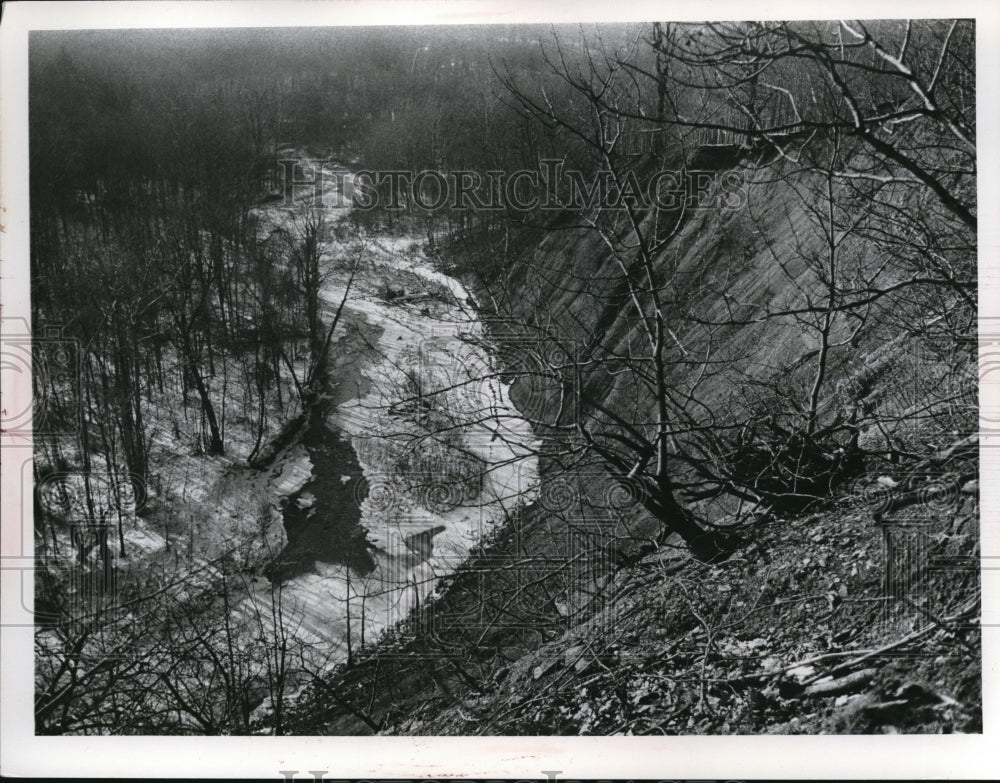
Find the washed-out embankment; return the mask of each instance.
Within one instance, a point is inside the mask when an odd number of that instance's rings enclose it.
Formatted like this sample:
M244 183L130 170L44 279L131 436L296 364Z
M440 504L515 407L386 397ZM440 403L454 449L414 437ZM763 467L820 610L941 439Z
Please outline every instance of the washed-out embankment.
M470 551L517 507L530 500L536 488L535 434L510 403L506 386L491 375L493 360L465 288L456 280L431 268L410 237L382 238L369 243L343 309L343 317L313 398L298 421L288 426L272 460L289 480L277 482L287 543L266 568L271 581L280 586L283 623L323 667L345 660L351 650L370 642L427 600L442 579L464 563ZM409 394L407 384L415 375L436 406L460 421L444 442L400 410ZM447 462L449 451L480 467L480 474L457 495L446 465L421 456L431 451ZM320 294L330 319L347 291L343 274L329 275ZM258 583L250 602L269 601L272 585ZM403 295L385 295L396 284Z

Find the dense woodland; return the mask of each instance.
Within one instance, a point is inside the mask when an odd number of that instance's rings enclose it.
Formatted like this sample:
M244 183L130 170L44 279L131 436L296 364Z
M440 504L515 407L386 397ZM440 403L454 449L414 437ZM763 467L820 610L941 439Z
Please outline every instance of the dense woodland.
M51 430L66 430L79 415L78 438L36 438L35 475L40 488L52 474L79 472L87 536L73 543L103 574L103 589L116 579L113 553L126 557L122 527L155 510L170 489L152 455L157 442L183 436L163 431L160 410L179 403L192 427L194 452L263 467L288 423L314 403L334 327L320 308L321 246L336 242L335 266L355 269L365 234L413 233L442 268L473 286L519 408L543 440L544 482L589 475L627 496L632 534L595 544L600 557L625 570L678 539L698 563L716 564L756 543L758 526L811 513L866 473L918 466L975 432L976 242L975 28L968 22L641 24L596 28L531 27L32 33L30 78L32 306L35 330L57 324L79 353L80 383L71 395L55 374L36 373ZM211 581L212 600L195 615L188 596L156 602L170 576L122 585L128 618L93 615L67 623L68 580L56 553L71 522L43 502L35 524L40 561L36 605L59 621L41 643L36 715L39 733L316 731L305 715L284 704L293 654L275 604L259 650L234 651L225 618L230 587L225 566ZM357 210L339 227L317 212L292 231L263 231L256 208L280 197L287 150L305 151L352 170L537 171L545 159L602 182L614 205L583 210ZM368 731L392 724L372 681L313 672L311 698L331 700ZM452 704L459 686L483 693L484 644L455 632L443 657L459 685L438 685ZM688 173L737 171L748 195L729 211L693 207L705 195ZM632 186L663 170L679 172L678 201L668 209L641 204ZM554 583L565 589L565 569L553 569L534 592L519 590L514 610L545 625ZM496 605L503 578L492 593L452 594L456 606ZM740 333L779 347L764 357L738 347ZM904 369L918 380L911 399L888 386ZM769 269L766 290L742 288L757 263ZM262 689L270 694L272 713L250 719ZM177 683L211 682L211 694L186 692ZM268 661L264 678L248 664L255 655ZM397 675L418 684L425 673L401 668ZM901 507L917 500L904 493L887 502ZM972 464L947 481L975 478ZM351 693L371 693L365 710ZM98 496L114 487L111 508Z
M278 238L261 242L250 210L265 197L281 190L278 149L284 145L318 149L375 169L496 168L513 159L533 160L535 145L518 135L523 122L505 110L489 77L490 53L458 32L412 31L394 33L337 31L128 33L109 32L39 35L32 42L31 105L32 264L36 320L63 325L84 345L86 405L103 412L94 418L109 429L100 436L139 480L149 480L141 400L168 373L182 373L185 399L194 398L205 421L205 448L214 454L225 451L223 425L205 378L212 374L215 352L240 353L248 405L261 408L273 387L285 338L319 332L308 304L316 274L310 249L284 247ZM533 69L532 47L524 30L514 43L495 30L483 39ZM274 262L282 252L299 261L293 270ZM176 361L164 364L163 349L176 351Z

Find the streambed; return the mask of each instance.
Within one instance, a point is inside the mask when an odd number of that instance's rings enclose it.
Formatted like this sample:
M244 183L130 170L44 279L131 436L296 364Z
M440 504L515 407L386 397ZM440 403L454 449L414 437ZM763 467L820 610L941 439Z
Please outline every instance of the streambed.
M288 568L271 574L280 588L280 621L309 657L309 668L324 667L346 660L350 648L372 641L432 595L440 580L464 562L472 548L518 506L532 501L537 493L537 442L531 428L510 402L509 387L500 380L471 297L459 281L433 269L413 237L380 237L367 241L359 274L353 282L331 352L327 401L299 444L285 455L274 487L279 494L288 541L281 559ZM321 292L327 324L344 297L346 275L331 271ZM275 606L271 583L255 582L242 612L260 615L261 606ZM446 437L421 424L427 408L450 418ZM458 466L479 466L472 480L456 480Z

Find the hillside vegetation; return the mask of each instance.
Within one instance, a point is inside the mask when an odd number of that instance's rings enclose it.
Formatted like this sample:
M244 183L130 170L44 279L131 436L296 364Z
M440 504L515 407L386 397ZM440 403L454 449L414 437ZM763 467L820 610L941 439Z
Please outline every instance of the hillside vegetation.
M49 33L32 41L32 308L36 333L58 323L60 352L39 341L36 431L36 730L40 733L481 734L981 732L978 464L975 27L968 20L620 25L580 29L513 27L169 33ZM419 186L399 194L380 173L425 172L424 184L467 176L466 203L433 204ZM348 182L379 198L375 205L350 202Z
M588 176L606 175L611 198L581 211L577 205L464 227L440 250L443 264L473 282L520 409L545 437L541 500L509 518L507 527L396 640L359 661L336 680L391 733L461 734L979 731L978 530L974 163L971 105L944 89L929 97L947 68L934 60L907 66L888 54L919 35L963 76L951 25L868 27L857 22L840 30L857 42L846 50L832 44L835 25L654 28L655 78L635 65L634 54L591 41L578 67L575 46L555 40L547 62L567 86L562 105L510 75L502 77L517 110L581 159ZM681 198L663 208L628 199L629 176L643 182L660 170L677 172ZM661 87L658 123L643 109L643 75ZM351 730L340 718L318 723L320 732ZM774 95L782 90L795 108L775 106ZM637 148L625 140L652 127Z

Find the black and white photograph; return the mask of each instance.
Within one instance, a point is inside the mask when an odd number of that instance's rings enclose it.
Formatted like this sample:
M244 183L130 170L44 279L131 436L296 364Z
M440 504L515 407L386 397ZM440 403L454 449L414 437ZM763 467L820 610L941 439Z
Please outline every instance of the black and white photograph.
M522 738L858 737L961 735L982 742L992 627L981 603L998 535L985 512L991 405L982 404L1000 328L984 298L992 273L978 252L982 146L977 148L978 49L996 45L995 28L937 5L937 15L834 18L817 5L783 19L747 5L746 19L650 3L611 22L596 14L460 19L463 3L449 3L425 21L340 23L336 3L313 24L300 4L288 23L261 24L237 15L178 23L68 25L46 4L7 71L24 71L17 99L5 85L4 178L24 172L17 200L5 194L3 263L4 667L19 643L18 731L39 738L331 738L505 738L510 754ZM535 778L587 777L538 757Z

